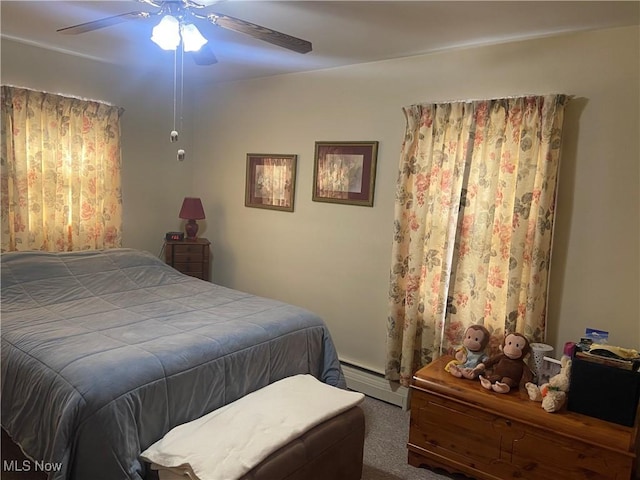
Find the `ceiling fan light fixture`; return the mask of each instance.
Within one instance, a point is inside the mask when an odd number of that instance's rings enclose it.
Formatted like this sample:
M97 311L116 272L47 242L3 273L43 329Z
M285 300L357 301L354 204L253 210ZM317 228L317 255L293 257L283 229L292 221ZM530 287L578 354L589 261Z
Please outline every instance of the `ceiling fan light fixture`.
M200 32L194 24L182 24L181 29L182 39L185 52L195 52L199 51L201 47L207 43L207 39L203 37Z
M151 40L164 50L176 50L180 42L180 25L178 20L174 17L170 15L166 15L161 20L153 29L152 32Z

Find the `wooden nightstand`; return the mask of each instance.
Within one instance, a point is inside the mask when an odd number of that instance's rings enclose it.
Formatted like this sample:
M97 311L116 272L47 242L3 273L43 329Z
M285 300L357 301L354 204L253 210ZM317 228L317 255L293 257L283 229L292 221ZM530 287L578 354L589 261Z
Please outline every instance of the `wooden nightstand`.
M165 262L177 270L187 275L199 278L208 281L209 277L210 251L210 242L205 238L198 238L194 240L173 241L165 240Z
M457 378L444 371L444 366L453 357L442 357L415 373L411 390L411 408L408 461L413 466L441 467L450 472L460 472L478 479L490 480L507 479L546 480L550 479L583 480L587 478L629 480L637 464L638 434L638 419L633 427L627 427L588 416L564 410L554 413L547 413L538 402L532 402L524 391L501 394L490 392L481 387L479 382Z

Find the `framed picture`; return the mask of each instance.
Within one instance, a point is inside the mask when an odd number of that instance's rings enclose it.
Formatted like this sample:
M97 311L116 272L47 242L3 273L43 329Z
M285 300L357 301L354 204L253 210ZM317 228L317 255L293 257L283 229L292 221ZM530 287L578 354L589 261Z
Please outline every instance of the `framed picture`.
M294 201L297 155L279 154L247 154L245 206L250 207L264 208L292 212L294 208Z
M366 142L316 142L313 181L312 201L338 203L365 206L373 206L378 142L374 141Z

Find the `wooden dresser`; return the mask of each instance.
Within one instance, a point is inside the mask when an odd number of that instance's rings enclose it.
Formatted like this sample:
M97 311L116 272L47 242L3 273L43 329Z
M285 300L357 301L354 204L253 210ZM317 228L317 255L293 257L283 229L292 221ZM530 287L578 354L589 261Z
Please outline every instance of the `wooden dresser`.
M205 238L198 238L194 240L170 241L165 241L165 262L182 273L205 280L209 281L210 259L210 242Z
M564 410L554 413L548 413L542 409L540 403L531 401L523 390L506 394L500 394L483 389L478 381L459 379L444 371L444 366L453 357L442 357L415 373L411 390L411 407L408 460L411 465L443 468L450 472L459 472L478 479L505 480L509 479L562 480L606 479L629 480L636 470L638 451L638 418L634 427L627 427Z

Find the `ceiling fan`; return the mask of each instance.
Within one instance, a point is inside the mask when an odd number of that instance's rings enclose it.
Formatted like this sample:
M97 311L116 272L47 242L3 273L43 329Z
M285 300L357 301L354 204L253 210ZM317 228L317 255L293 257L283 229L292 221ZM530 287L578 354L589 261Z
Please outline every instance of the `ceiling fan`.
M163 1L149 0L137 0L157 8L158 12L135 11L112 16L59 29L56 31L65 34L80 34L115 25L130 20L145 19L161 15L162 19L154 29L152 40L166 50L175 50L181 42L184 50L192 52L195 63L199 65L210 65L217 62L215 55L192 21L207 21L214 25L230 30L248 35L255 38L303 54L310 52L313 46L310 42L240 19L223 14L198 12L208 6L189 0L167 0ZM190 48L186 47L193 37L197 44ZM170 44L167 49L162 43L168 39Z

